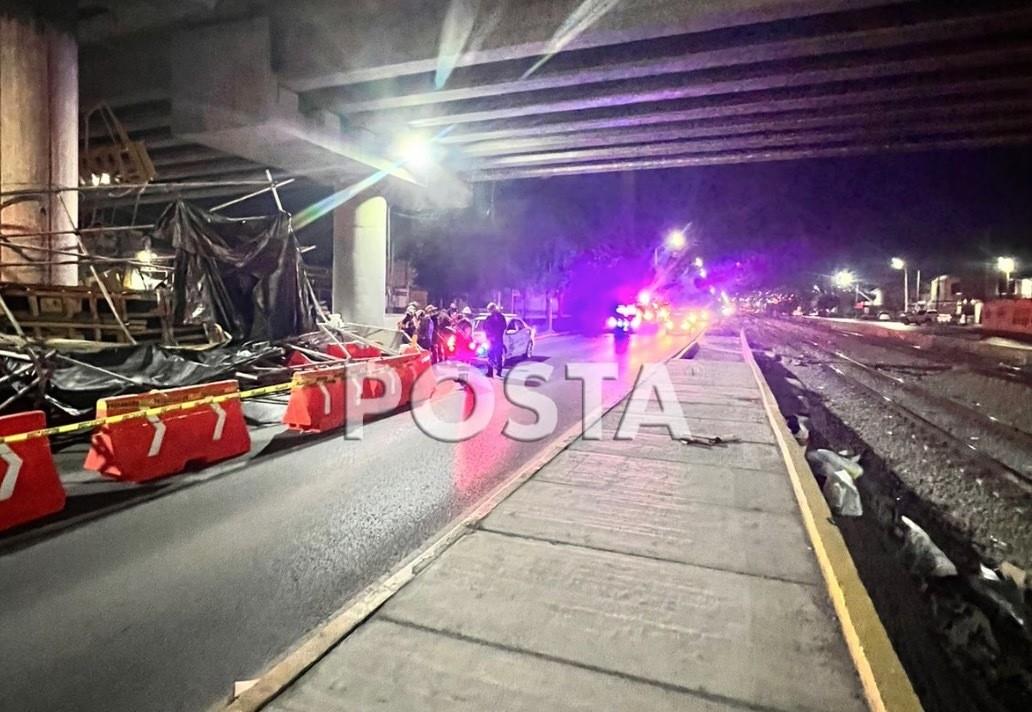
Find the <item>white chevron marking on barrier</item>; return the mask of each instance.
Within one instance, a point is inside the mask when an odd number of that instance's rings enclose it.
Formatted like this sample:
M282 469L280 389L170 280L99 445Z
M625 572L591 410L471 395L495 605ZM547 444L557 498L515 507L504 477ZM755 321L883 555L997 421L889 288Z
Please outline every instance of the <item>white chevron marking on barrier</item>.
M216 413L217 419L212 438L213 441L219 441L222 437L227 415L222 406L218 403L212 403L211 406L212 410Z
M321 382L317 384L319 389L323 396L323 403L324 415L330 415L331 411L331 396L325 384Z
M152 440L147 455L153 458L159 454L163 441L166 429L166 425L162 422L158 416L151 415L146 418L151 424L154 429Z
M0 478L0 502L10 499L13 495L23 461L6 443L0 443L0 460L3 460L7 465L6 472Z

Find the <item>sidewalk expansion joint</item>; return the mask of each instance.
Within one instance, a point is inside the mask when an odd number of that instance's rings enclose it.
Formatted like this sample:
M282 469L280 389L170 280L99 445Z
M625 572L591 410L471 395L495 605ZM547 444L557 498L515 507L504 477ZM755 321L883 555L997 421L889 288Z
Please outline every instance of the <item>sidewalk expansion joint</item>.
M765 509L761 507L746 507L712 501L700 498L686 497L680 500L681 502L704 505L708 507L775 516L784 516L797 522L796 512ZM609 488L593 487L578 483L565 482L535 476L527 482L543 483L588 492L610 492Z
M707 570L744 576L776 582L809 587L817 587L819 583L791 578L742 571L735 569L695 563L646 554L629 552L584 544L504 531L490 528L480 525L478 531L516 539L520 539L614 555Z
M527 656L551 663L573 667L590 672L620 679L630 682L647 685L667 691L686 695L738 709L754 712L787 712L779 708L753 703L748 701L703 690L679 685L606 668L537 651L487 640L454 631L439 629L413 622L395 618L387 614L380 613L376 619L383 622L471 644L490 648L508 653Z
M656 455L644 455L637 452L633 455L617 454L600 451L595 451L581 447L574 447L579 443L631 442L630 440L603 440L599 441L579 439L571 444L570 450L577 453L581 452L602 455L612 455L618 457L632 457L636 460L648 460L660 462L668 462L680 464L706 464L704 463L695 463L683 457ZM746 465L736 463L735 469L771 474L772 470L768 467L750 467ZM734 444L743 443L765 446L771 448L774 452L778 452L777 445L769 442L757 442L740 440ZM698 446L684 445L685 448L694 447L710 450L725 450L727 446Z
M734 437L734 441L727 441L729 445L744 443L771 447L776 449L776 443L751 439L747 436L739 436L732 433L728 435L721 434L720 437ZM654 434L646 432L636 434L634 437L618 438L614 435L613 437L605 437L600 441L584 440L584 442L634 442L643 435L647 437L654 435L658 437L659 433ZM688 448L697 448L712 449L718 447L722 447L722 445L712 445L693 442L689 442L673 437L667 438L673 442L677 442ZM638 459L663 459L645 456ZM764 425L761 423L748 423L754 425ZM666 442L665 438L662 442Z

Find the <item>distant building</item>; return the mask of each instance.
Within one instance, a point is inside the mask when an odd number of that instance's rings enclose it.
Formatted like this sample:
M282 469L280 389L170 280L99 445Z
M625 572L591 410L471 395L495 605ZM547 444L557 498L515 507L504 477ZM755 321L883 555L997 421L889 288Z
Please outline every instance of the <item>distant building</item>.
M1027 299L1032 297L1032 278L1021 278L1016 280L1015 281L1015 288L1016 296Z
M928 299L925 306L941 313L953 315L965 323L980 323L982 310L987 297L991 297L986 282L986 275L981 273L954 275L941 275L930 280L929 285Z
M412 264L406 260L393 259L388 266L387 282L388 298L388 311L403 312L407 306L412 300L422 305L428 304L428 295L426 290L419 288L416 283L416 271Z
M950 307L965 297L965 290L970 295L971 289L966 290L963 277L948 274L936 277L930 280L928 306L942 311L953 312Z

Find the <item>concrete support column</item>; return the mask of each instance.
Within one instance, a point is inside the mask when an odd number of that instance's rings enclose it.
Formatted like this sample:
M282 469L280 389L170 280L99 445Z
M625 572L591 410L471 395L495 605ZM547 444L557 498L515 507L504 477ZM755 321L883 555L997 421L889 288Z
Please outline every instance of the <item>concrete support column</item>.
M78 51L74 34L26 11L0 12L0 192L37 188L50 189L56 186L75 186L78 182ZM54 250L76 251L76 238L71 234L11 239L19 244L18 248L0 246L0 280L25 283L73 285L78 283L78 269L74 255L56 254ZM21 233L44 233L75 230L78 220L78 196L75 192L0 197L0 236Z
M332 308L347 321L379 326L383 324L386 307L386 281L389 220L387 200L382 197L372 197L355 206L345 205L334 212Z

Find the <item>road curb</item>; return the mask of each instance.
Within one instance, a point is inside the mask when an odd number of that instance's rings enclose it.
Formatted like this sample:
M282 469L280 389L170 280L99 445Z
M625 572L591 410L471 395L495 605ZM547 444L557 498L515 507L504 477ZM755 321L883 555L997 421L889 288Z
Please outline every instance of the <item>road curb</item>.
M212 712L258 712L285 690L407 584L413 580L451 546L469 533L501 503L561 452L580 437L586 424L579 420L556 438L508 479L500 484L475 508L443 529L443 533L424 548L408 558L391 572L366 588L347 602L322 625L302 639L301 643L266 671L254 684L227 705L221 703L212 708ZM633 390L633 383L628 393L603 411L593 423L621 404ZM676 352L665 360L680 358L697 339L683 349Z
M808 536L811 542L855 667L862 684L868 706L874 712L920 712L922 707L909 678L900 662L856 568L850 553L800 448L793 445L794 440L777 406L775 397L758 366L742 329L740 337L743 356L751 369L760 389L763 404L787 469Z

